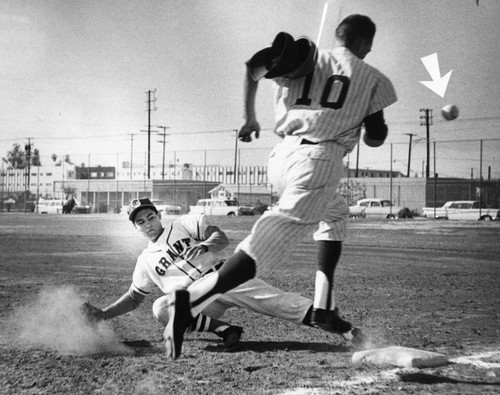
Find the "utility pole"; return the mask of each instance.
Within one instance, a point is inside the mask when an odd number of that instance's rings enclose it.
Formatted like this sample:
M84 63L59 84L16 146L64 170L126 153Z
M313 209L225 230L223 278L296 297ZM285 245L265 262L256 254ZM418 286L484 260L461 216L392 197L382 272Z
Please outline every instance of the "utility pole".
M31 138L28 138L28 144L25 145L25 151L27 166L26 183L27 181L24 203L24 208L25 214L27 211L27 201L29 197L30 183L30 177L31 157Z
M31 155L31 138L28 138L28 142L25 146L25 152L27 168L27 179L26 177L27 183L27 190L29 190L30 182L30 175Z
M358 141L357 148L356 163L355 178L358 178L359 170L359 161L360 145L360 141Z
M147 178L150 179L151 156L151 111L156 111L157 107L154 107L154 103L156 102L156 98L154 96L156 92L156 89L152 91L150 89L146 92L148 96L148 101L147 99L148 107L148 127L147 131L148 135L148 139L147 160Z
M239 180L239 174L237 175L238 166L237 168L238 157L238 131L239 130L235 129L236 134L235 139L235 151L234 162L234 166L233 183L236 184L237 184L237 176Z
M407 172L407 176L409 179L410 175L410 171L411 157L412 141L412 137L416 134L408 133L407 134L409 137L409 150L408 157Z
M155 126L163 129L163 132L159 134L161 134L163 138L157 142L159 142L162 143L163 147L162 167L162 180L166 179L165 178L165 154L166 136L167 136L166 132L167 126ZM176 170L176 167L174 167L174 174ZM174 166L176 165L174 162Z
M130 179L132 179L133 167L133 136L136 134L132 133L129 133L129 134L131 137L131 146L130 163Z
M425 120L425 124L421 122L421 126L425 125L426 127L426 146L427 150L426 171L426 178L430 178L430 164L429 166L430 158L430 125L432 125L432 110L430 109L420 109L420 113L421 112L425 113L419 118Z

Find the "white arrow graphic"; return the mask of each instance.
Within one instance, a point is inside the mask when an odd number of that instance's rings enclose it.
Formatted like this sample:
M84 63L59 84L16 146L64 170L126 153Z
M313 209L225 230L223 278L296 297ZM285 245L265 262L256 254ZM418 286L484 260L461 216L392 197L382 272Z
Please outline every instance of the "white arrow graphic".
M437 53L435 53L422 58L420 58L432 79L432 81L418 81L430 89L434 92L442 97L444 97L448 84L451 74L453 70L450 70L447 74L442 77L440 76L440 72Z

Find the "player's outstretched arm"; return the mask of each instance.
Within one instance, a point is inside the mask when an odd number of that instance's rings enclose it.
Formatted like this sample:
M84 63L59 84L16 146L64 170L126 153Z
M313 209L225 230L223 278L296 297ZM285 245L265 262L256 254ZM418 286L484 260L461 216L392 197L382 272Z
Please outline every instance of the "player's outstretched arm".
M115 302L109 306L103 309L98 308L87 302L81 306L81 311L89 322L97 322L113 318L124 314L136 309L141 304L145 297L144 295L138 293L131 288L126 293Z
M255 103L258 85L258 81L254 80L251 75L250 69L251 68L247 67L247 71L245 79L244 88L244 115L245 123L241 128L238 135L239 139L244 142L248 142L252 141L251 133L255 133L255 138L259 138L260 126L257 120L256 116L255 107Z
M85 302L80 306L80 310L86 320L89 324L95 324L105 319L105 315L102 309L98 308L94 306L90 303L89 302Z

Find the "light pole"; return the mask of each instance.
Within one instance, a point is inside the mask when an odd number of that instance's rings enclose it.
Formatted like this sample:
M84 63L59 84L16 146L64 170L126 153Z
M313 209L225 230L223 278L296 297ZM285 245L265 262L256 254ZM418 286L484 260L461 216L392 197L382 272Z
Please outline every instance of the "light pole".
M130 163L129 167L130 169L130 179L132 179L133 165L133 138L135 134L136 133L129 133L129 134L131 137L131 146Z

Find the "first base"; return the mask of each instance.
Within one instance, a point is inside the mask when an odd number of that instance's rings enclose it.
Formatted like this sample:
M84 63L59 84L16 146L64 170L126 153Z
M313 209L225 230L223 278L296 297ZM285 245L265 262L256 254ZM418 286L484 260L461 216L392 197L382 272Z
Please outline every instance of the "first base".
M438 353L399 346L392 346L390 347L355 352L352 357L352 362L355 364L360 364L364 363L373 364L380 366L387 366L389 365L408 368L414 368L433 367L447 364L449 361L447 356Z

